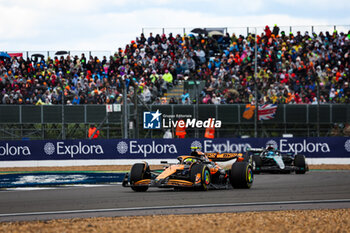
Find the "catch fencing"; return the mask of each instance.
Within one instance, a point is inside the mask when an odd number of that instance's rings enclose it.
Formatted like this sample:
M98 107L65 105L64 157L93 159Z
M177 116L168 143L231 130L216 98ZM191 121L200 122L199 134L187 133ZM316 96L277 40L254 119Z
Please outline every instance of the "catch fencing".
M62 119L62 105L43 105L39 106L25 105L0 105L0 124L30 124L39 123L43 124L52 123L82 123L86 124L93 123L99 123L107 117L106 123L120 123L122 119L122 112L118 112L106 113L106 105L64 105L64 117ZM223 124L250 124L254 123L254 118L248 120L243 117L246 105L242 104L208 105L198 105L198 110L196 105L148 105L148 109L142 105L137 106L140 113L150 110L153 111L159 110L162 114L171 115L192 115L194 118L197 114L199 120L205 120L209 118L214 118L223 122ZM280 104L277 109L276 114L274 119L263 121L263 124L273 124L277 123L292 124L312 124L317 122L317 105L309 105L305 104L293 105L292 104L286 105ZM350 121L350 105L346 104L321 104L319 111L320 123L324 124L341 123L346 123ZM128 104L128 112L131 113L134 111L134 105ZM139 119L142 123L143 114L139 114Z

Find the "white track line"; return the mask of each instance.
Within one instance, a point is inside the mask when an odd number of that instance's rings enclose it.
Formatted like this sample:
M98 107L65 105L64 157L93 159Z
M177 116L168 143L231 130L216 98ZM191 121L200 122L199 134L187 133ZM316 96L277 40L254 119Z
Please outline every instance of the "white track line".
M121 182L116 182L112 184L74 184L62 185L65 187L102 187L115 186L117 184L121 184Z
M45 190L49 190L58 189L54 187L18 187L16 188L7 188L4 190L11 191L30 191Z
M46 190L50 190L73 187L80 187L84 188L99 187L114 186L117 184L121 184L121 182L115 182L117 183L109 184L72 184L62 185L58 185L54 187L24 187L8 188L4 188L4 190L9 191L35 191Z
M334 199L332 200L319 200L297 201L288 201L268 202L264 202L242 203L237 203L215 204L191 205L166 206L141 207L120 208L106 209L101 209L79 210L56 211L40 212L34 212L14 213L0 214L0 217L20 216L43 215L67 214L83 213L102 212L128 211L145 210L170 209L176 209L199 208L222 207L248 206L253 206L258 205L256 206L269 205L284 205L303 204L307 204L330 203L335 203L350 202L350 199Z

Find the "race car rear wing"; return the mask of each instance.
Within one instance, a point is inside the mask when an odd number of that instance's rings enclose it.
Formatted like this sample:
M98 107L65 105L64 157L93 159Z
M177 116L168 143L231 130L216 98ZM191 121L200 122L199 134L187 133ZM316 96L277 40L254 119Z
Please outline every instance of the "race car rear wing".
M242 157L243 157L243 153L205 153L206 156L210 159L215 162L216 161L227 161L235 158Z
M265 150L262 148L247 148L246 151L249 152L262 152Z

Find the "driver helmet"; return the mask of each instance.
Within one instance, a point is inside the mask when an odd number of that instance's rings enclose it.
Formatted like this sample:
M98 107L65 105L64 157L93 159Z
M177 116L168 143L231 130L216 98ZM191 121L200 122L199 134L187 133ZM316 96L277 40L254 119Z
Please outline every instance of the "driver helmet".
M198 157L204 156L204 153L200 151L192 151L191 154L191 156Z
M192 164L194 161L194 159L192 158L186 158L184 161L185 164L188 165Z

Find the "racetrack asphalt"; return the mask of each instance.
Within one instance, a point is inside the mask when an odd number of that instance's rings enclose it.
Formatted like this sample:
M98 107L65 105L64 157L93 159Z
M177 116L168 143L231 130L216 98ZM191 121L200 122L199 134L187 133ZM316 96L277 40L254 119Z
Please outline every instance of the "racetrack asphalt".
M269 174L256 175L252 189L210 190L205 192L195 191L175 191L168 189L150 188L147 192L141 193L134 192L129 188L123 188L120 184L96 186L68 186L49 189L24 191L20 190L0 190L0 221L42 220L64 218L143 215L162 214L182 214L251 211L299 209L340 208L350 208L350 170L340 171L311 171L304 175L289 174L291 175Z

